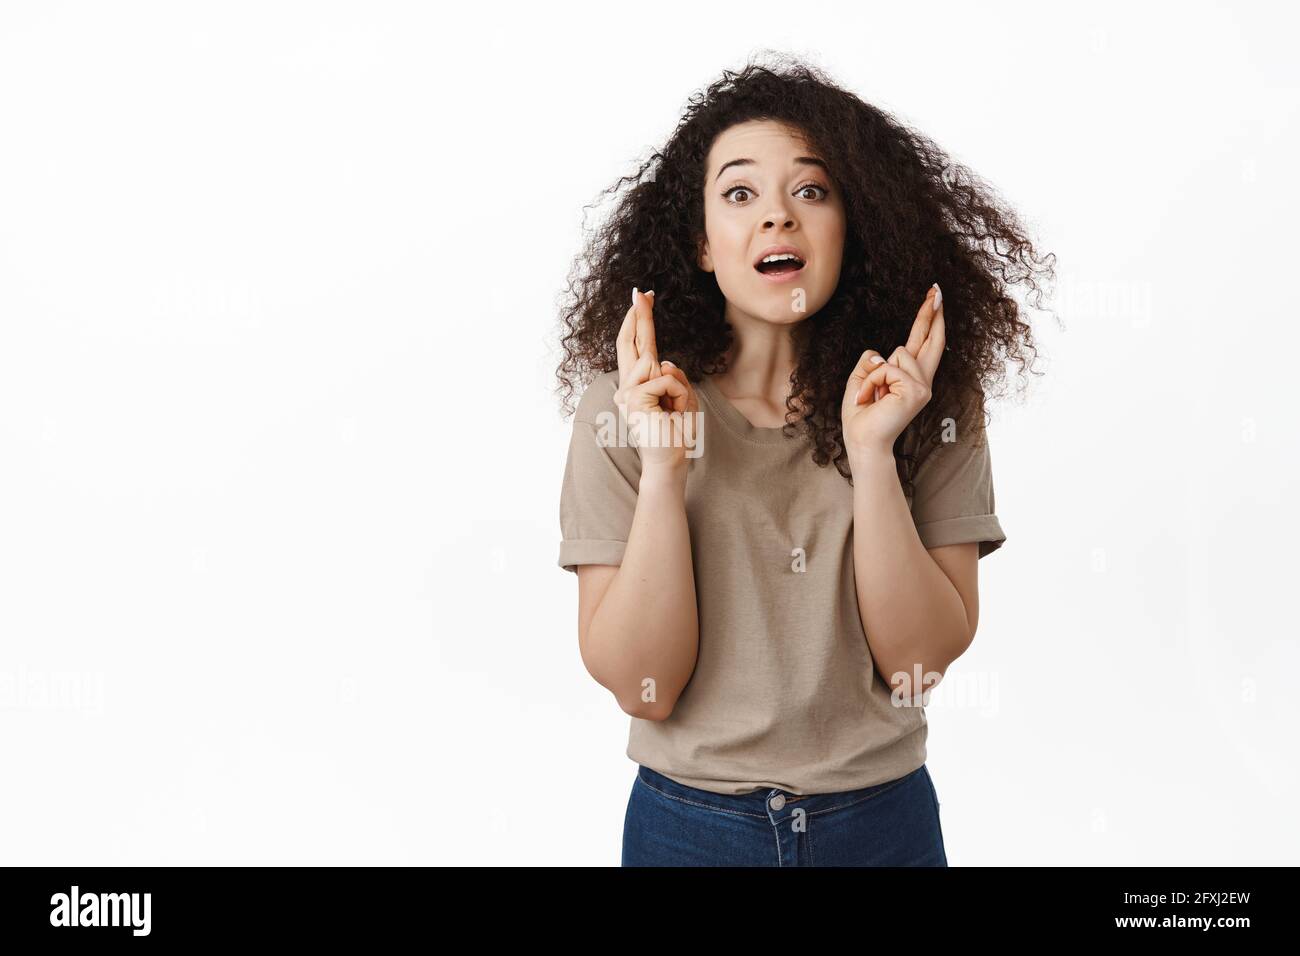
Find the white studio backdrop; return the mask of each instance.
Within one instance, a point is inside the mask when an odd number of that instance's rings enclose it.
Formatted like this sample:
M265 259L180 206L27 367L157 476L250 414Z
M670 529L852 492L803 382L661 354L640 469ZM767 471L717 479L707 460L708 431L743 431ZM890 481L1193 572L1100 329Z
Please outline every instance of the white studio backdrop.
M1034 4L783 3L445 7L372 3L7 3L0 11L0 753L4 864L615 864L634 765L624 754L629 719L583 669L576 643L577 578L557 567L559 489L570 427L555 396L557 305L589 204L669 135L689 94L763 49L803 55L855 92L916 126L995 185L1057 257L1056 314L1033 315L1042 372L1021 400L995 406L990 433L1004 548L982 563L980 633L933 696L928 750L951 864L1280 864L1297 862L1297 494L1294 273L1300 78L1290 47L1296 16L1281 5L1088 3L1067 12Z

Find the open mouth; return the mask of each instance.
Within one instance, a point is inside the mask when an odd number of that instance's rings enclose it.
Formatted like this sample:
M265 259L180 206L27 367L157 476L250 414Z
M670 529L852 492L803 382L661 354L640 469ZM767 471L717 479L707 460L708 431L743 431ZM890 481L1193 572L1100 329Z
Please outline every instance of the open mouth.
M804 268L806 262L794 254L786 253L767 257L755 265L755 269L764 275L775 275L796 272Z

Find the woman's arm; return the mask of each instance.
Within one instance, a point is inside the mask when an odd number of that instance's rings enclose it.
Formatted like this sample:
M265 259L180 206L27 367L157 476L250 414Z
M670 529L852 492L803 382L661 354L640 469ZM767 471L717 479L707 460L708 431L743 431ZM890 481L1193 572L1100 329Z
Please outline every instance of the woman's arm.
M591 676L614 694L624 712L651 721L666 719L693 672L698 653L698 616L690 541L685 507L686 461L646 465L642 471L634 516L622 562L618 567L579 565L579 635L581 657Z
M864 352L849 379L841 415L854 487L854 557L856 597L875 668L891 687L899 686L910 700L941 679L949 665L967 649L973 639L978 617L977 565L980 545L976 542L925 549L899 479L892 448L897 437L929 400L936 372L947 344L941 290L934 284L919 309L907 342L887 360L873 349Z
M906 696L916 696L941 679L948 666L968 648L974 636L978 613L977 576L978 544L971 543L934 550L942 553L943 567L922 544L901 486L892 453L862 453L850 459L854 483L854 560L856 593L860 613L876 669L892 688L899 673L907 675Z

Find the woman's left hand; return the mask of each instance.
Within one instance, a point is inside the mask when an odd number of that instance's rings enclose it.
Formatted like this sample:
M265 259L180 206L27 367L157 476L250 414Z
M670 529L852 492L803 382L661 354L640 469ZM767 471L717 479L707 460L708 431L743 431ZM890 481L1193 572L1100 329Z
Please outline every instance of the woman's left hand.
M879 453L891 455L895 440L931 398L934 376L946 345L941 296L936 285L927 294L914 322L907 345L898 347L888 360L874 350L865 351L849 377L842 406L842 429L846 450L850 456ZM941 298L937 309L932 300Z

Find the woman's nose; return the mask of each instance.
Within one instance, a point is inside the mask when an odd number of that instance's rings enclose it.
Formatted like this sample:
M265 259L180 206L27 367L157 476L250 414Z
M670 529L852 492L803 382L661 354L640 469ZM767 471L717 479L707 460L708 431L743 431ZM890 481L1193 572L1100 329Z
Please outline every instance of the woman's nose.
M778 203L764 218L764 222L765 226L773 226L778 222L782 222L786 227L793 225L793 218L789 211L782 203Z

